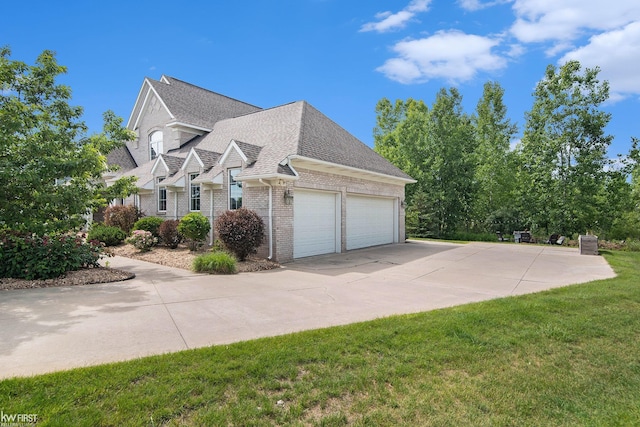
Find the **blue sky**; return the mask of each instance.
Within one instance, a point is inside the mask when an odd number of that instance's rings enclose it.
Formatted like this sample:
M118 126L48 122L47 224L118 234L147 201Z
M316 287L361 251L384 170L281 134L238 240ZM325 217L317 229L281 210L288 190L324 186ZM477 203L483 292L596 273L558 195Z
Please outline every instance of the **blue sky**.
M42 49L56 50L59 63L68 67L68 74L59 80L73 89L73 104L85 107L84 119L93 133L101 130L101 113L109 108L127 120L145 76L158 79L163 73L264 108L305 99L368 145L372 145L376 102L383 97L394 99L417 98L431 104L439 88L456 86L463 95L466 112L473 113L485 81L497 81L503 86L510 117L523 130L525 112L532 107L532 91L548 64L559 65L569 59L579 59L584 66L602 68L600 76L611 83L611 99L604 108L614 115L607 131L615 137L610 154L627 153L631 136L640 137L640 2L627 0L448 0L350 1L346 0L222 1L149 2L144 1L6 1L0 21L0 45L10 45L13 58L32 64Z

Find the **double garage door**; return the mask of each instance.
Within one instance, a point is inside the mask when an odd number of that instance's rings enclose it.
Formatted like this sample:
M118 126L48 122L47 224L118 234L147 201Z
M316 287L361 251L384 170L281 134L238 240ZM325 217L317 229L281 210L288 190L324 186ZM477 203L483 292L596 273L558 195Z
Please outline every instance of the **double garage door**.
M329 192L296 190L294 200L294 258L337 252L341 252L341 201L338 194ZM348 195L346 202L346 245L348 250L383 244L393 243L397 228L396 211L393 199L352 195Z

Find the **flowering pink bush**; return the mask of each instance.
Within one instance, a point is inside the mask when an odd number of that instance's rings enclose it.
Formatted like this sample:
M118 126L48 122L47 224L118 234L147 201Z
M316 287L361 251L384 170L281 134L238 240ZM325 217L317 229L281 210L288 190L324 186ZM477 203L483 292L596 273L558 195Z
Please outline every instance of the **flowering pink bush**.
M142 252L146 252L151 250L158 242L158 240L151 232L143 230L135 230L132 234L126 241L131 244Z

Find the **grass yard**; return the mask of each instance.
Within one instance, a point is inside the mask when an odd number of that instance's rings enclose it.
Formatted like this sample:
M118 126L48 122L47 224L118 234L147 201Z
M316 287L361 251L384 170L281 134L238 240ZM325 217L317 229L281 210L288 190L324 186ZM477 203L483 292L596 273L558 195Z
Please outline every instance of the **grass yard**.
M38 425L73 426L172 425L307 425L330 426L355 425L369 426L464 425L637 425L640 421L640 253L608 252L605 256L618 274L617 278L557 289L551 291L351 325L141 359L133 361L0 382L0 409L6 414L19 413L38 414Z

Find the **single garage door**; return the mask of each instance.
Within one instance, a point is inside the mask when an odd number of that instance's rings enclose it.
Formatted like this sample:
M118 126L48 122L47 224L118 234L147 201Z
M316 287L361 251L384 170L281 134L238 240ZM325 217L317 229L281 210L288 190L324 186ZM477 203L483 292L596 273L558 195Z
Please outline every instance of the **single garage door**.
M306 191L296 190L294 194L294 244L293 257L298 258L335 252L339 251L338 243L340 240L338 228L339 220L337 216L338 208L337 195L334 193L314 191Z
M379 245L393 243L397 228L397 221L395 221L395 204L394 199L381 198L362 196L348 195L346 213L347 221L346 230L347 250Z

